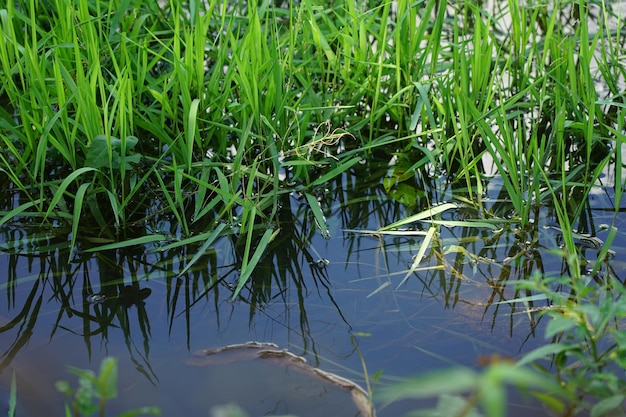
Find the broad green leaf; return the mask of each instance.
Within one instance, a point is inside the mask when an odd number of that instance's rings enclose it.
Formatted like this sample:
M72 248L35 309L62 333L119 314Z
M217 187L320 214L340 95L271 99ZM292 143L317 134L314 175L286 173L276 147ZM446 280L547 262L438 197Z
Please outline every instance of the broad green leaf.
M607 415L616 415L614 411L619 410L619 415L624 415L624 410L623 405L626 395L622 394L619 394L603 399L593 406L591 413L591 417L599 417Z
M488 417L504 417L507 405L507 397L506 386L502 381L497 378L492 378L490 374L488 373L480 379L480 382L476 388L479 392L481 404L485 412Z
M416 378L405 381L383 389L378 396L383 400L393 400L413 398L424 398L435 397L442 394L452 394L474 390L478 376L476 372L468 368L454 368L444 370L436 371L422 375Z
M111 136L109 141L110 145L110 151L106 136L102 135L98 135L91 142L86 156L85 165L92 168L101 168L110 167L115 159L115 153L117 153L117 157L119 160L119 139ZM111 161L109 159L109 150L112 154Z
M553 316L546 328L545 333L545 337L548 339L555 335L565 332L579 325L578 321L573 318L568 317L564 316Z
M121 165L121 158L122 140L111 136L108 141L105 135L98 135L92 141L87 152L85 166L93 168L104 168L119 169ZM128 169L132 168L131 164L135 164L139 163L141 159L141 155L132 153L132 151L138 143L138 138L129 135L125 140L126 155L124 155L124 168ZM111 159L109 161L109 151L111 155Z
M540 359L549 359L552 355L556 354L573 349L574 347L573 345L565 343L553 343L546 345L542 346L524 355L521 359L517 361L516 366L522 366Z
M537 392L535 391L530 394L537 399L543 405L556 413L556 415L562 415L566 408L566 403L553 394L545 392Z
M102 360L100 367L100 371L97 379L98 389L97 395L103 400L115 398L117 397L117 377L118 375L117 360L112 357L107 357Z
M418 190L413 186L403 183L399 183L392 187L391 187L388 193L390 197L407 207L412 207L416 206L418 195L424 192L419 190Z
M525 367L518 366L517 363L510 363L502 361L489 366L485 373L485 377L491 378L502 383L506 383L519 388L548 390L554 393L564 394L564 392L558 383L554 379L546 378L546 375Z

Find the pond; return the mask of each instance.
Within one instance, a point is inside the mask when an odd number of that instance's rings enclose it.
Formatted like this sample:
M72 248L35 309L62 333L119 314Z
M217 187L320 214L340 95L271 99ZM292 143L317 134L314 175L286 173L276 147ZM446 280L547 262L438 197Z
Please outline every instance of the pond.
M512 207L499 199L503 181L497 176L490 178L482 198L493 219L501 219L497 227L441 226L417 268L410 269L430 224L428 219L413 223L401 233L381 234L374 231L410 213L404 206L386 195L383 184L369 184L361 180L371 171L388 169L387 164L371 160L318 191L317 200L326 216L326 227L318 226L302 192L294 191L282 197L280 232L256 268L250 284L233 300L232 292L238 276L239 248L227 235L199 253L200 244L174 247L168 241L95 253L84 247L69 258L66 242L53 240L51 232L26 226L3 229L0 259L4 297L0 314L1 379L5 398L13 370L18 380L18 417L37 417L62 408L64 398L54 390L55 381L76 379L67 372L67 365L95 370L103 357L114 356L119 362L119 398L109 403L111 413L145 405L158 406L164 415L206 415L210 407L236 401L252 415L273 415L295 411L284 398L270 402L252 395L267 382L267 369L260 365L209 366L193 359L197 351L253 341L270 342L306 359L309 364L366 386L365 376L380 373L374 392L403 378L453 366L479 368L494 360L512 361L544 342L543 323L537 312L547 304L542 300L526 305L509 301L521 297L512 283L536 273L554 277L564 273L563 257L552 251L560 246L561 237L550 207L543 207L531 224L533 244L521 239L517 225L506 218ZM441 214L445 221L487 218L441 182L436 188L426 189L420 202L432 201L434 208L453 201L455 205ZM610 194L593 194L589 202L589 222L610 223ZM429 403L401 402L389 404L375 401L378 416L398 416ZM513 396L509 415L527 415L529 406L535 415L544 415L545 410ZM603 232L600 227L595 238L579 236L576 241L591 259ZM311 393L298 414L313 409L318 394ZM167 231L170 219L163 215L151 226ZM197 253L202 257L188 270L184 268ZM279 383L285 388L297 383L287 378Z

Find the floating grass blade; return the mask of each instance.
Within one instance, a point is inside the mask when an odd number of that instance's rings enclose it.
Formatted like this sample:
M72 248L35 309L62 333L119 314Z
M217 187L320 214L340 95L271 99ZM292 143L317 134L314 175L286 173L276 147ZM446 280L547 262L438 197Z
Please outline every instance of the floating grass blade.
M391 285L391 283L390 281L386 281L383 283L374 290L369 293L366 297L367 298L369 298L373 296L381 291L390 285Z
M92 248L86 249L85 252L96 252L108 250L114 250L118 249L132 246L137 245L144 245L157 242L165 241L168 238L164 235L160 234L152 234L154 235L149 235L118 242L108 244Z
M379 232L388 231L386 230L394 229L408 225L415 222L433 218L435 216L448 210L459 208L456 204L452 203L445 203L440 205L430 208L424 211L388 225L378 229Z

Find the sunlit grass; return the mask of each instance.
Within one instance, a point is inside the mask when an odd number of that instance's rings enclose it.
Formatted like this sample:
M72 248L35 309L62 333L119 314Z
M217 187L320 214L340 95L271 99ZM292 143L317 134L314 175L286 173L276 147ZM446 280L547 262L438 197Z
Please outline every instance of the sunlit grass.
M401 283L415 275L442 226L479 227L496 234L499 227L513 228L520 242L536 243L538 209L549 205L563 235L562 255L571 280L579 280L585 261L575 242L577 234L595 234L595 226L585 217L590 193L613 162L615 216L608 237L591 267L592 275L601 272L617 232L622 192L622 152L625 124L622 19L606 1L561 1L533 4L498 0L490 10L480 3L433 0L368 2L335 1L332 5L312 0L276 2L190 2L194 8L180 2L114 1L85 0L37 2L9 1L0 12L0 172L11 184L11 203L0 215L0 226L22 219L37 222L67 240L71 248L89 253L157 242L168 248L204 241L182 269L181 276L193 267L220 237L229 236L240 251L239 278L232 293L235 298L253 278L253 272L280 235L281 197L295 190L301 194L321 235L329 237L324 208L315 191L377 154L390 159L389 171L364 181L381 184L390 197L405 205L408 217L391 220L373 232L391 234L416 222L428 223L428 231L411 231L423 240ZM432 195L425 191L432 177L442 177L456 203L428 200L429 210L411 212ZM483 218L443 221L437 215L463 205L475 207ZM486 181L496 174L504 184L497 203L486 201ZM153 216L166 211L171 223L147 230Z

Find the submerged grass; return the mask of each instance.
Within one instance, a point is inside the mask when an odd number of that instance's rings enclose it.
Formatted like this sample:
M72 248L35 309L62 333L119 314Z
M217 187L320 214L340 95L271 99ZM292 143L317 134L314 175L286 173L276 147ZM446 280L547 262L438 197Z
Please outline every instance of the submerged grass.
M367 2L342 1L222 2L215 0L197 2L125 0L15 1L0 10L0 172L10 194L0 218L0 227L23 220L39 223L69 243L74 253L115 249L151 242L172 248L205 240L198 253L189 256L181 276L194 265L220 236L231 236L240 258L238 283L233 290L234 298L249 283L257 266L280 233L283 196L295 190L302 194L323 237L330 235L316 190L366 160L382 156L391 160L384 178L367 178L407 207L408 216L380 228L378 234L429 217L431 226L403 283L414 274L444 221L435 215L457 206L428 201L431 209L414 215L417 201L428 200L432 177L445 177L453 198L477 209L480 218L448 224L494 229L502 225L514 228L520 242L534 244L540 206L552 206L562 234L566 273L576 284L586 263L573 238L576 234L595 235L596 227L588 217L589 195L598 184L614 191L615 215L609 236L591 269L593 276L605 272L612 239L617 231L622 192L622 148L625 138L623 19L611 2L582 0L530 3L508 1L459 3L435 0ZM496 203L485 202L487 179L498 174L504 184ZM490 411L503 408L494 396L480 399ZM600 183L610 165L613 184ZM163 211L170 215L168 223L153 221Z

